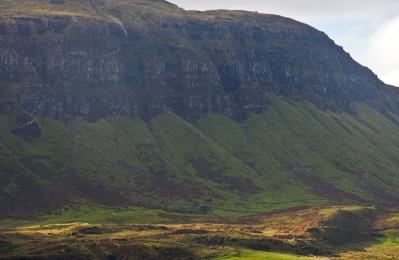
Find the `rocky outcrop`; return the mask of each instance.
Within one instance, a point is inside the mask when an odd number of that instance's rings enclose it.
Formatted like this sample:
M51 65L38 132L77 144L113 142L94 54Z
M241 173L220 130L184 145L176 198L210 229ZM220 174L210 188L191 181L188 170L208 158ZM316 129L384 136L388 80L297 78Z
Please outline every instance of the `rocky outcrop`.
M263 95L269 91L293 99L304 99L312 102L324 109L348 109L354 101L373 102L381 98L381 88L386 87L371 71L355 62L347 53L324 34L309 26L280 16L234 11L187 12L163 1L135 1L119 3L112 1L98 3L94 1L41 1L37 2L38 8L50 6L54 12L14 11L15 6L2 8L6 15L0 18L0 77L3 82L13 82L22 86L17 103L30 114L65 119L68 115L81 116L92 120L109 115L138 115L146 119L166 109L171 109L184 118L191 119L210 112L222 113L239 119L251 112L260 112L268 107ZM76 3L81 5L81 11L74 10Z

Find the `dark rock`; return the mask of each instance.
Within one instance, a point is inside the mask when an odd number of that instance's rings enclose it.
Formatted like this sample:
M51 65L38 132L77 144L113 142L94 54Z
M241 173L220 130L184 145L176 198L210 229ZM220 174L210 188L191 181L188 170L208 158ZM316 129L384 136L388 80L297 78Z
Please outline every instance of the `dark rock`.
M37 138L41 136L41 130L39 125L35 118L25 113L21 113L17 118L14 124L10 127L10 131L15 135L19 135L26 138Z
M80 116L93 120L106 116L119 115L137 115L147 119L166 109L171 109L186 119L194 119L210 112L216 112L240 119L252 112L258 113L267 109L267 103L263 97L267 91L292 99L308 100L323 109L348 110L354 102L378 103L383 108L389 105L396 109L398 92L385 85L368 69L360 65L323 33L307 25L280 16L234 11L187 12L163 1L150 1L145 4L152 8L145 8L134 0L125 6L113 2L91 1L78 3L93 16L84 15L72 8L69 1L52 0L51 4L62 4L62 11L71 11L71 16L48 13L41 15L12 15L0 18L0 78L18 82L28 82L19 95L19 104L30 113L62 119L69 115ZM134 15L136 23L125 18ZM388 97L386 88L395 93ZM380 102L389 98L390 102Z
M104 232L101 227L97 226L89 226L85 227L80 227L75 229L75 232L78 234L100 234L104 233Z

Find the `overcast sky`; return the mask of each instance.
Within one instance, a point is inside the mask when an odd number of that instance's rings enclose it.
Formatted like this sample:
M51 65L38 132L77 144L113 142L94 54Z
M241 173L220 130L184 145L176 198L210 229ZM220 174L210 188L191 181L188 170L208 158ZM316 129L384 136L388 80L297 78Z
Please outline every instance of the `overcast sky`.
M205 10L214 9L235 9L256 11L281 15L293 18L311 25L325 32L338 44L344 47L357 61L373 70L381 79L387 83L399 86L399 0L280 0L169 0L185 9Z

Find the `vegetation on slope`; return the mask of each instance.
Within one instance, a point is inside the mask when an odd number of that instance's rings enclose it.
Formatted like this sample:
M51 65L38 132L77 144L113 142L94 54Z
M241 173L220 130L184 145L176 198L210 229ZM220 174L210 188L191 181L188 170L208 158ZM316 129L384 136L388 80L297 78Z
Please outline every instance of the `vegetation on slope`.
M397 242L397 231L393 230L392 221L393 211L389 213L370 208L356 206L311 208L252 215L241 218L229 223L208 221L204 223L192 221L188 224L92 224L79 222L64 224L47 224L42 222L18 224L14 223L0 226L0 259L16 259L31 257L37 259L77 259L81 258L100 259L108 258L115 259L133 258L142 259L285 259L289 260L332 259L366 259L378 256L390 259L398 254ZM314 229L326 229L329 227L328 234L341 241L339 245L319 238L318 234L314 237ZM390 231L380 231L379 225L389 226ZM350 232L358 234L349 241L346 235ZM378 220L367 218L370 212L374 213ZM366 224L359 234L357 229L361 224ZM146 218L148 217L137 211L137 217ZM132 215L132 220L139 220ZM348 233L341 233L344 229Z
M45 188L49 185L61 195L53 197L54 205L67 204L69 200L86 199L90 202L116 206L138 205L144 207L184 213L207 214L223 216L309 205L319 205L327 203L356 203L385 205L396 201L399 182L395 157L399 148L396 124L366 105L359 105L354 114L323 111L306 102L289 102L270 94L268 98L270 103L267 111L239 122L214 113L192 123L184 120L172 112L165 112L147 122L137 118L119 117L109 117L94 122L78 119L65 124L48 118L39 119L42 136L38 138L26 138L13 135L7 128L7 117L1 117L1 142L5 155L1 157L3 166L12 158L14 165L20 165L30 177L36 179L43 191L51 194L51 190ZM14 198L24 201L36 201L35 197L23 192L11 192L24 189L31 181L16 178L12 179L5 178L2 184L1 193L4 201ZM3 203L2 215L17 215L27 209L25 205ZM2 169L7 176L12 166ZM36 211L33 206L29 211Z

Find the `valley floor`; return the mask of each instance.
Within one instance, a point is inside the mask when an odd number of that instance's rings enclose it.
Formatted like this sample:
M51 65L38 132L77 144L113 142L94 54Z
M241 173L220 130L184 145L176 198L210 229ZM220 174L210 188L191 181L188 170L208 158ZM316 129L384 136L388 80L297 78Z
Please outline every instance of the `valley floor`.
M395 211L359 206L333 206L326 207L300 208L228 219L219 219L202 216L184 216L152 211L126 209L111 213L108 220L92 218L87 222L78 222L68 223L68 218L75 220L70 212L58 214L50 217L38 219L37 223L29 222L0 221L0 259L221 259L280 259L284 260L333 259L399 259L399 215Z

